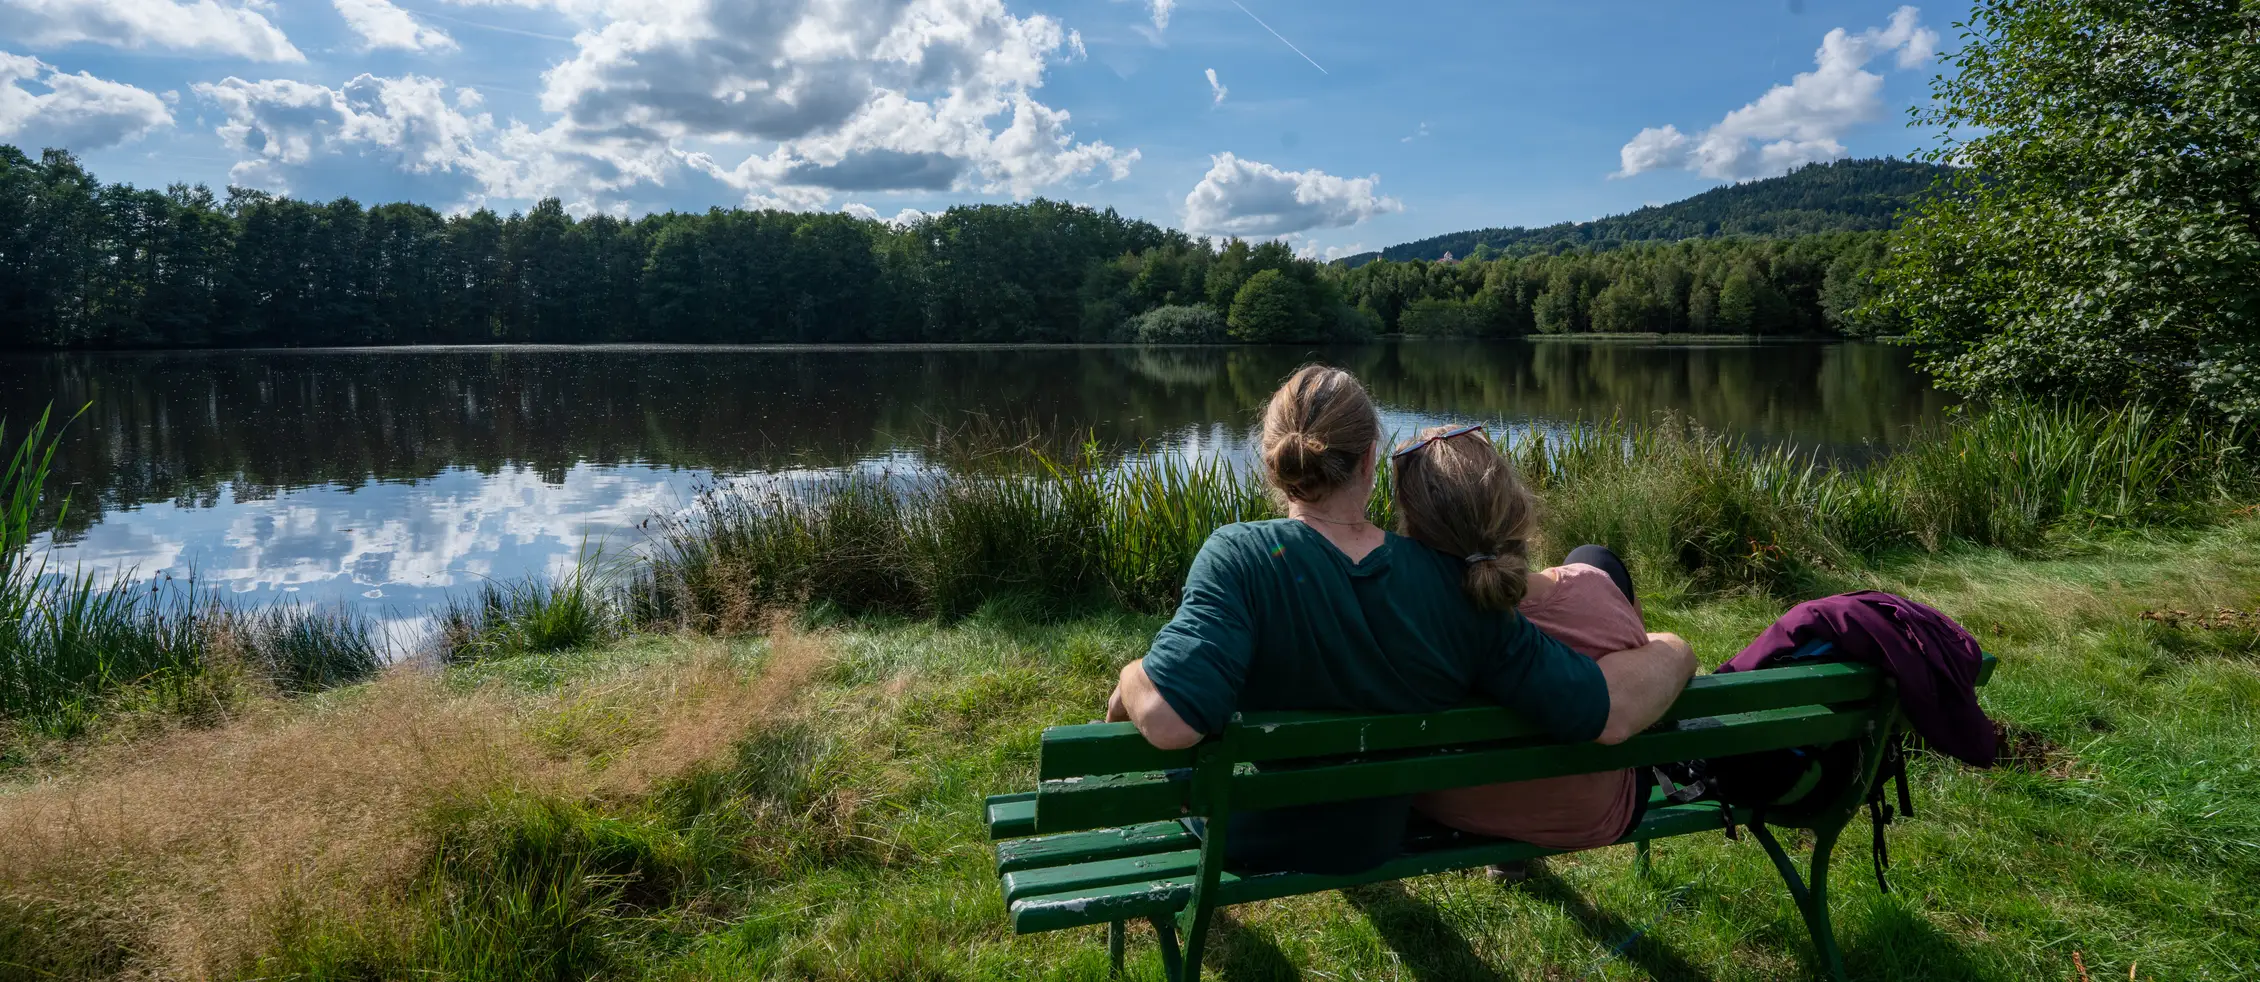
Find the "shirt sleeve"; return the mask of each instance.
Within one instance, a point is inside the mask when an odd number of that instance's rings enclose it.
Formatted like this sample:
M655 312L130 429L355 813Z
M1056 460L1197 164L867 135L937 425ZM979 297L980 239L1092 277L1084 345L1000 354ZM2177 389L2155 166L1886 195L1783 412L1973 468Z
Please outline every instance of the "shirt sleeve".
M1243 566L1236 561L1235 550L1221 530L1208 538L1191 566L1175 616L1155 637L1144 659L1144 669L1165 701L1187 724L1202 733L1220 734L1236 709L1253 651L1253 634Z
M1502 616L1500 645L1474 675L1475 688L1485 696L1532 719L1557 740L1586 743L1599 737L1606 725L1610 704L1606 681L1596 661L1580 654L1543 632L1517 611Z

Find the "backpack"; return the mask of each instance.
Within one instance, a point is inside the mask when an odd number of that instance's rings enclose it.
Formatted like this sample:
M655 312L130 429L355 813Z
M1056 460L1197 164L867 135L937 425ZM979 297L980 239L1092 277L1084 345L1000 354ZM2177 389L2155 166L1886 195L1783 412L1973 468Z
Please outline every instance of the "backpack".
M1752 821L1794 825L1810 818L1820 805L1838 800L1845 789L1862 775L1863 755L1859 741L1847 741L1827 746L1804 746L1682 762L1656 768L1660 784L1672 790L1665 797L1668 802L1717 801L1726 816L1734 806L1751 810ZM1895 729L1889 736L1881 765L1866 800L1873 830L1872 854L1879 887L1888 893L1886 827L1896 816L1915 817L1906 780L1906 734ZM1815 640L1767 667L1839 661L1832 643ZM1686 720L1677 725L1684 730L1716 724L1711 720ZM1896 810L1887 799L1886 785L1896 787ZM1730 839L1736 835L1730 819L1725 826Z

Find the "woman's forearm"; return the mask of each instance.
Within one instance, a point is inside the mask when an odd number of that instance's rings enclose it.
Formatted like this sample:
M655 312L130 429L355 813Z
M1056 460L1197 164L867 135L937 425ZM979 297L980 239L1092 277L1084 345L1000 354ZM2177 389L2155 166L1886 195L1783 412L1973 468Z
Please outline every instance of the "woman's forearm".
M1193 728L1169 705L1146 673L1141 659L1131 661L1122 668L1117 687L1108 702L1108 721L1131 721L1151 744L1160 749L1181 749L1193 746L1203 740L1203 734Z
M1623 742L1658 721L1679 695L1697 668L1691 646L1674 634L1650 633L1650 642L1644 646L1603 656L1598 662L1608 686L1610 705L1607 721L1598 742L1611 745Z

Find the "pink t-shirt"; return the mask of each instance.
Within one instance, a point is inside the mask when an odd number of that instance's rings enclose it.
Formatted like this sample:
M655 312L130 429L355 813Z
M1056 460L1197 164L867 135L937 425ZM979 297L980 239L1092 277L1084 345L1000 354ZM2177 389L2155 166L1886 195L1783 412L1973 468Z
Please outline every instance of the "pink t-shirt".
M1618 771L1503 783L1433 792L1419 796L1415 804L1423 813L1451 827L1488 836L1515 839L1550 848L1573 850L1605 845L1619 838L1632 818L1638 784L1632 769ZM1604 571L1591 565L1576 564L1556 568L1557 586L1540 600L1521 604L1520 612L1542 630L1578 652L1592 658L1644 645L1649 640L1640 614Z

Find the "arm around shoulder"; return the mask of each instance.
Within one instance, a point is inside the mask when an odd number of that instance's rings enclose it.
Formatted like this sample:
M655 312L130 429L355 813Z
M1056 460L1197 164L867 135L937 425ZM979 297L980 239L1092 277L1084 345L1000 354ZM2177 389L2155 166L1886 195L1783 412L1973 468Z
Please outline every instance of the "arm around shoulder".
M1608 746L1621 743L1655 723L1672 706L1698 667L1691 647L1674 633L1649 633L1649 644L1603 656L1597 661L1608 687L1609 705L1608 719L1597 741Z

